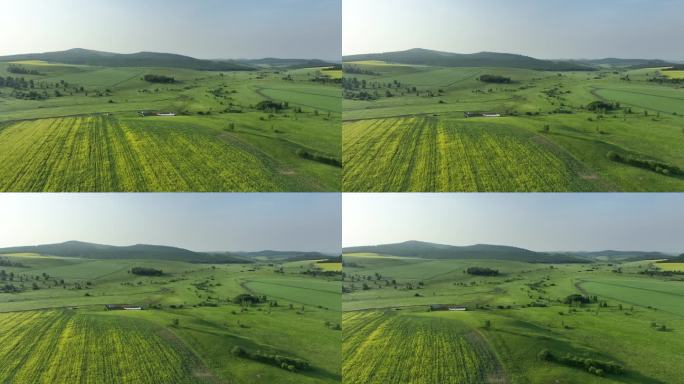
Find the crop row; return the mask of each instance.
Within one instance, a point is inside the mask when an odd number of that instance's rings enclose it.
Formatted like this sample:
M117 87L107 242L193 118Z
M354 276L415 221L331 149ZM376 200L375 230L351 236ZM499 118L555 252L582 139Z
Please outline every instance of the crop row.
M343 323L344 328L343 347L343 381L348 384L365 383L481 383L490 378L500 375L499 363L480 336L455 320L424 316L398 315L384 314L379 322L378 315L372 314L368 316L345 316Z
M345 124L343 139L344 166L343 187L345 191L557 191L582 188L575 183L579 176L554 152L546 147L553 145L528 132L495 124L457 120L447 120L431 117L412 117L362 121Z
M123 122L111 117L100 116L35 120L17 123L0 130L0 191L256 191L269 191L282 189L273 180L272 171L252 154L229 144L202 129L178 124L133 121Z
M92 315L79 315L69 311L35 311L0 315L0 362L0 382L21 384L28 383L168 383L173 384L200 383L193 376L193 368L198 364L194 356L178 344L163 338L157 330L143 322L124 318Z

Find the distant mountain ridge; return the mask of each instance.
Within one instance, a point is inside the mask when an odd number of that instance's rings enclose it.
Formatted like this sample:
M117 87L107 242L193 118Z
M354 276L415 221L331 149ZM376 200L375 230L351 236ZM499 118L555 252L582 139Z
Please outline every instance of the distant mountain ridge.
M482 52L471 54L463 54L437 51L419 48L403 51L343 56L343 62L376 60L404 64L455 67L498 67L517 68L550 71L591 71L596 69L592 66L578 62L545 60L538 59L522 55L506 53Z
M617 68L631 68L629 69L673 66L674 64L663 60L655 59L623 59L615 58L593 59L575 59L553 60L539 59L528 56L508 53L482 52L470 54L463 54L431 50L419 48L402 51L343 56L343 62L376 60L402 64L423 65L450 67L501 67L551 71L591 71L596 70L601 66L609 66Z
M321 259L330 257L317 252L301 252L293 251L289 252L277 251L245 252L232 253L228 252L221 253L215 252L210 253L190 251L186 249L170 246L139 244L128 246L117 246L97 244L77 241L68 241L62 243L27 246L0 248L0 254L23 253L31 253L43 255L92 259L135 259L180 261L194 263L246 263L253 262L255 255L273 255L276 260L302 260L306 257Z
M265 66L277 68L296 69L306 68L325 67L331 67L340 64L337 64L317 59L293 59L271 58L263 58L261 59L252 59L236 60L239 62L247 65L256 66Z
M263 258L275 260L287 260L291 261L302 260L316 260L333 258L336 256L331 256L320 252L294 251L286 251L264 250L263 251L249 252L234 252L231 254L247 258Z
M606 250L601 251L571 252L567 253L572 255L599 260L655 260L672 258L672 256L661 252L647 251L628 251Z
M345 247L342 253L374 253L397 256L433 259L488 259L520 261L534 263L580 263L590 261L572 255L530 251L526 249L508 246L481 244L466 246L459 246L447 245L416 241L409 241L400 243L369 246Z
M578 60L578 62L591 65L599 66L603 65L618 68L625 68L634 69L645 68L668 67L675 65L676 64L658 59L632 59L610 58L604 58L602 59L582 60Z
M14 61L39 60L54 63L115 67L156 67L189 69L213 71L231 71L254 70L250 66L233 61L203 60L177 54L150 52L141 52L129 54L113 53L77 48L63 51L5 56L0 57L0 61Z
M0 56L0 62L36 60L54 63L111 67L150 67L173 68L213 71L252 71L264 66L287 69L293 69L332 66L336 64L316 59L286 59L274 58L229 60L225 59L205 60L178 54L151 52L143 52L124 54L99 51L77 48L71 50L40 53L23 54L4 56Z

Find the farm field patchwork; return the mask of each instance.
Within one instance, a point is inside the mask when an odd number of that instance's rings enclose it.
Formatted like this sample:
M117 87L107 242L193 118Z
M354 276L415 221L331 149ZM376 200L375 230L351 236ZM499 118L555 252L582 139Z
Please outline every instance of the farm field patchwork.
M26 61L16 62L0 62L0 161L2 165L0 191L55 192L163 191L339 191L341 172L341 94L337 75L326 67L295 69L261 66L248 71L208 71L174 68L136 67L106 67Z
M622 259L564 264L545 264L496 259L452 259L406 258L389 255L345 253L343 289L343 383L413 382L418 383L648 383L683 383L679 352L684 346L684 338L679 336L684 328L684 311L681 273L671 275L661 272L662 263ZM499 271L497 275L480 275L465 272L474 267ZM579 359L590 363L573 365Z
M0 254L0 362L0 381L19 384L48 383L220 383L334 383L340 381L340 272L326 272L315 262L276 260L223 264L201 264L178 261L125 259L108 260L29 254ZM160 276L131 273L136 269L164 271ZM143 310L107 310L106 305L136 307L141 306Z
M600 68L594 71L544 71L518 68L446 67L384 63L369 61L345 61L343 116L343 190L351 192L428 192L467 191L490 192L684 191L684 157L680 148L684 142L684 90L679 80L666 78L659 69ZM481 80L483 76L508 81L499 83Z

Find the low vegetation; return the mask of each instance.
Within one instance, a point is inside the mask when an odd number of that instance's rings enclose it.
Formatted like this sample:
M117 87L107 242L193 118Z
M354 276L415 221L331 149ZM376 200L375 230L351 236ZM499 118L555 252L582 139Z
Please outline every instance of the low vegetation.
M677 263L660 263L658 259L627 258L584 255L584 263L530 263L510 256L509 260L465 257L435 258L369 253L364 250L360 253L345 252L343 284L343 382L480 383L490 382L518 384L527 383L579 382L592 384L628 382L681 383L682 369L677 363L684 341L680 334L684 328L684 291L680 285L682 277L660 269ZM470 274L468 270L497 270L498 274Z
M684 191L684 178L672 176L674 168L684 169L684 159L681 155L683 107L681 80L673 77L679 72L653 68L599 67L577 62L565 68L550 69L554 64L521 57L512 60L510 55L453 55L413 49L406 52L345 57L343 145L343 190L351 192L509 192ZM605 156L610 152L641 159L657 159L656 163L628 167ZM392 58L389 62L376 61L381 57ZM453 63L444 67L435 62Z
M162 382L173 384L198 384L218 382L251 383L319 384L340 382L340 275L311 275L302 272L315 268L315 261L264 260L251 263L212 264L153 259L90 259L86 257L63 257L22 253L0 257L13 264L0 267L0 362L0 382L21 384L82 382L86 383L149 384Z

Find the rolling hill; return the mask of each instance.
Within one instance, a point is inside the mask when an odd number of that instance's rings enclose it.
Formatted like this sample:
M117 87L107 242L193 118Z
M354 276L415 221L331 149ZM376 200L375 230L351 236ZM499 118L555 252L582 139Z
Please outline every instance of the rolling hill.
M574 252L569 254L584 258L600 260L629 260L633 261L642 260L652 260L669 259L673 256L659 252L639 251L628 251L604 250L603 251L585 252Z
M336 256L327 255L319 252L285 251L264 250L265 251L249 252L233 252L232 255L239 256L248 259L254 259L258 258L272 260L286 260L290 261L307 260L314 260L329 259Z
M655 59L632 59L610 58L603 58L605 59L581 60L577 61L583 64L595 66L606 66L618 68L627 68L632 69L645 68L668 67L673 66L673 64L663 60Z
M444 52L418 48L405 51L352 55L343 57L344 62L375 60L403 64L451 67L496 67L517 68L550 71L590 71L595 69L593 66L577 62L565 61L542 60L522 55L504 53L484 52L469 54L463 54Z
M71 50L52 52L13 55L0 57L1 62L34 60L45 61L51 63L114 67L152 67L175 68L214 71L233 71L254 70L251 66L233 61L225 61L203 60L176 54L149 52L141 52L129 54L112 53L76 48Z
M274 68L289 69L313 68L320 67L331 67L336 65L336 64L322 60L316 59L291 59L269 58L260 59L238 60L239 63L250 66L257 66Z
M525 249L507 246L481 244L469 246L456 246L414 241L407 241L402 243L367 246L348 247L343 249L343 253L373 253L397 256L433 259L488 259L521 261L533 263L577 263L588 262L588 260L568 254L555 254L540 252L536 252Z
M245 262L243 259L226 254L210 254L197 252L175 247L155 245L138 244L130 246L116 246L96 244L76 241L68 241L63 243L32 246L13 247L0 249L0 254L25 253L31 253L54 256L95 259L138 259L179 261L195 263L232 263Z

